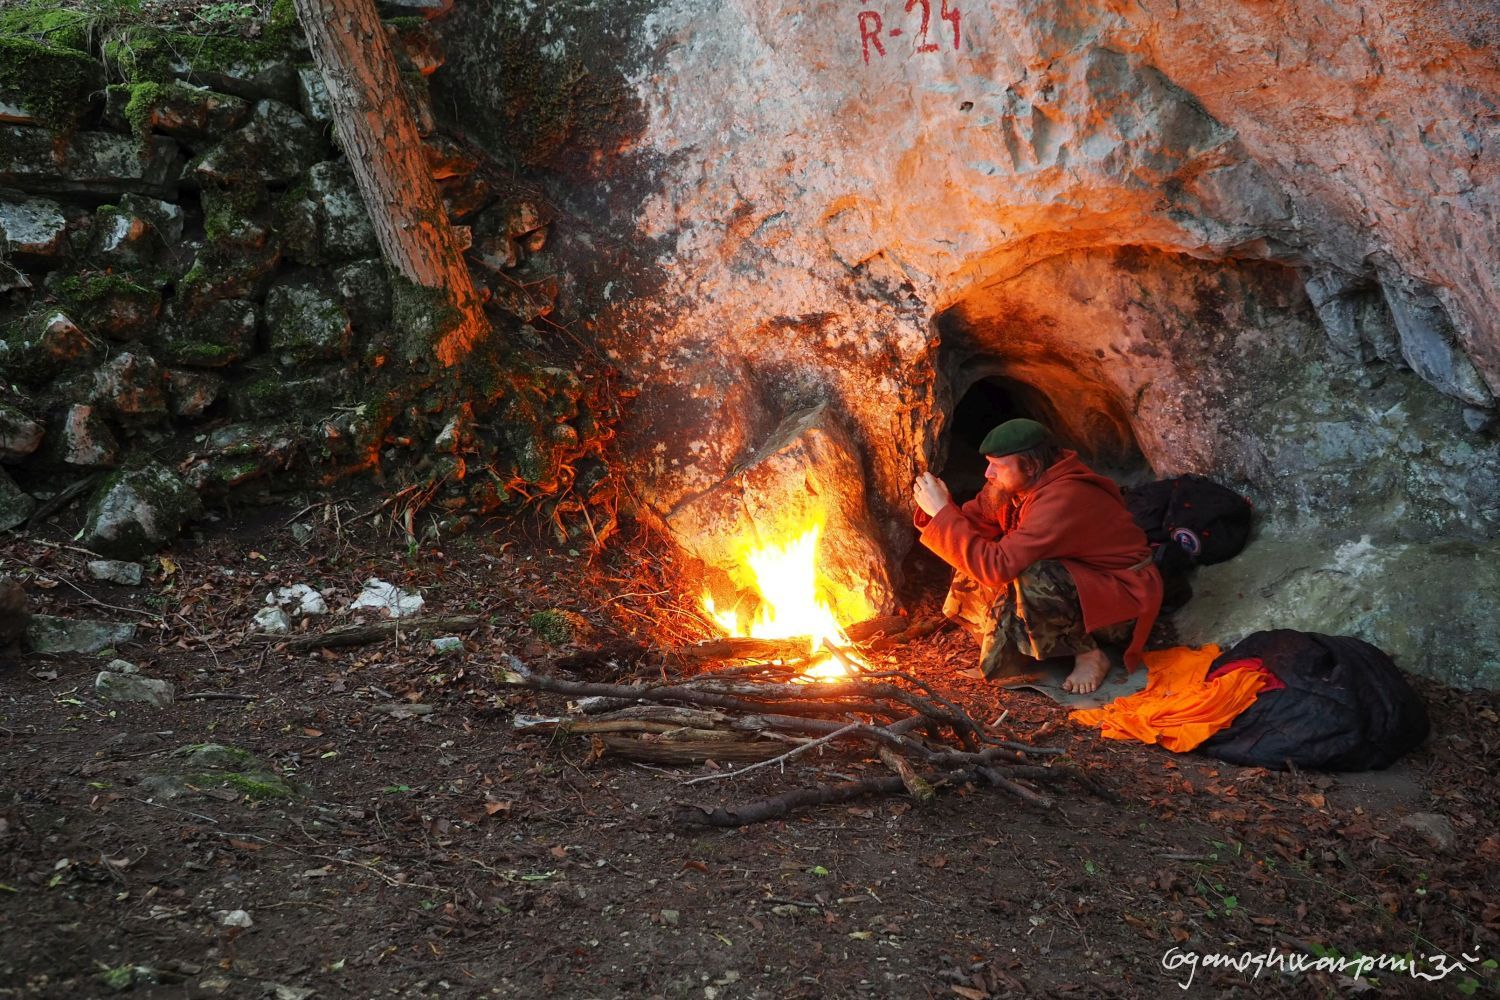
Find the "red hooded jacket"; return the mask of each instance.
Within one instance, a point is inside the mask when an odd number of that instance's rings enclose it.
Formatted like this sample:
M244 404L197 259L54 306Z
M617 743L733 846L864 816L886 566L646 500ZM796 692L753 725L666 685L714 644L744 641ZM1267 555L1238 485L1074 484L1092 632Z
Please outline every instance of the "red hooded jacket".
M932 518L919 510L915 519L923 543L948 563L985 586L1002 589L1034 563L1046 559L1058 560L1068 570L1077 588L1086 629L1091 632L1132 619L1137 621L1125 656L1128 669L1140 664L1145 642L1161 606L1162 582L1143 531L1135 524L1115 483L1084 466L1075 452L1066 449L1022 498L1019 504L1007 503L998 511L988 511L979 497L959 507L951 503Z

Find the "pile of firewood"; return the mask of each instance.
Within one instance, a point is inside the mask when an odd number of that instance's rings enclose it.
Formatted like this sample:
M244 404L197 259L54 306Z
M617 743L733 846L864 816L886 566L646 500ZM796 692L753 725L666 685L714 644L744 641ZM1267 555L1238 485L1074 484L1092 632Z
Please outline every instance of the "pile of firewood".
M493 675L500 686L569 695L569 715L552 717L516 716L519 730L577 736L590 741L594 758L613 756L659 765L715 764L719 769L683 782L695 785L790 761L816 748L832 746L856 749L862 757L877 756L892 773L887 777L818 785L734 808L683 806L675 819L686 826L738 826L784 816L800 807L846 801L864 795L906 792L924 804L933 799L938 789L961 782L984 782L1045 810L1056 808L1052 797L1038 787L1069 779L1098 794L1114 797L1075 766L1058 760L1061 750L1002 739L920 679L902 671L873 669L851 651L833 649L846 674L816 679L807 674L807 643L728 639L670 651L678 664L717 660L750 660L676 677L663 672L660 681L624 683L576 680L535 672L512 656L503 656Z

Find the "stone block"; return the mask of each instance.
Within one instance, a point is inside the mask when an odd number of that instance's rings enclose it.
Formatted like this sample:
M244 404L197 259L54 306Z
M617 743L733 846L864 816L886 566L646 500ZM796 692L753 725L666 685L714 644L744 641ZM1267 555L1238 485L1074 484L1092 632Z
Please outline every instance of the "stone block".
M125 195L118 205L101 206L95 217L89 253L91 261L95 266L116 269L136 268L153 263L163 252L179 243L183 234L184 214L181 208L174 204L138 195Z
M349 260L378 256L379 249L373 227L350 168L343 162L329 161L314 165L307 173L306 186L308 195L318 209L320 246L326 257L338 260Z
M106 265L102 270L67 277L55 282L53 290L75 320L89 333L118 341L135 341L145 336L155 327L162 308L162 298L150 274L109 273Z
M257 308L254 302L242 299L225 299L210 302L197 312L170 307L151 341L155 354L168 364L199 368L221 368L247 359L255 352L258 325Z
M136 425L162 419L168 414L163 371L154 359L144 353L126 352L116 356L94 372L94 399L107 408L116 418L129 425Z
M145 106L127 110L138 88L121 85L109 86L106 91L105 123L121 131L131 131L137 127L136 118L145 130L178 137L199 139L220 136L242 125L249 116L252 106L243 98L182 82L175 82L158 87L142 97Z
M310 121L326 126L332 124L333 112L330 99L325 82L320 71L313 66L298 68L298 105L303 115Z
M6 531L24 524L36 510L37 506L36 500L17 486L5 470L0 467L0 531Z
M248 59L211 69L179 63L175 68L177 77L190 79L193 83L250 101L268 100L291 103L297 98L298 76L296 64L287 58L266 58L262 59Z
M201 156L193 165L194 174L200 184L211 184L223 188L258 182L273 185L289 184L316 163L327 158L330 151L328 143L322 132L291 107L278 101L263 100L256 103L248 124L227 136Z
M790 542L817 526L819 531L817 550L819 581L839 622L846 625L892 610L894 595L872 518L866 507L864 477L857 451L825 403L787 416L757 452L719 483L678 505L665 518L671 534L687 551L724 574L741 590L752 590L756 580L744 556L749 548Z
M112 558L135 559L154 551L174 538L186 523L200 511L197 493L169 469L152 460L143 466L119 471L106 480L98 489L87 513L82 545Z
M170 369L165 372L169 409L174 417L193 419L201 417L218 398L223 388L224 381L220 376L207 372L178 369Z
M339 298L355 329L363 333L369 333L385 329L389 325L392 306L392 292L386 268L383 262L376 258L354 262L339 268L333 274Z
M27 640L33 652L50 654L73 653L93 654L132 641L135 637L137 630L134 624L65 618L43 615L33 615L27 629Z
M168 681L135 674L102 671L96 676L95 693L105 701L121 703L146 703L158 708L169 707L175 700L174 686Z
M91 577L98 581L115 583L124 586L140 586L144 577L144 567L138 562L114 560L91 560L86 564Z
M0 461L13 461L27 457L37 450L44 436L44 426L20 410L0 401Z
M274 285L268 293L266 301L266 319L270 348L282 363L289 366L310 361L338 359L346 355L350 346L351 328L349 317L335 295L316 282L303 278L291 278Z
M64 370L87 363L98 355L95 346L83 331L67 314L60 311L43 311L30 314L14 324L0 342L0 370L5 371L6 377L27 384L37 385L51 380Z
M153 136L141 141L131 136L107 132L78 132L59 142L43 129L0 124L0 184L31 192L105 198L132 193L174 201L182 169L177 143L170 138Z
M61 205L50 199L12 195L0 197L0 231L9 254L43 260L54 260L67 251L69 223Z
M63 464L87 469L110 468L119 462L119 444L95 406L81 403L68 406L61 417L53 426L57 438L48 447L48 457Z

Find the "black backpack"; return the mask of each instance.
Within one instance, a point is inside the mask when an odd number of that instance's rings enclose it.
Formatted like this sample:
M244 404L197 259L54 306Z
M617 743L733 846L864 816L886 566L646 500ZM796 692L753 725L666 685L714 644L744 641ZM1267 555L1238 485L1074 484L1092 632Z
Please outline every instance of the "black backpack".
M1156 552L1157 563L1165 568L1182 569L1198 564L1213 564L1232 558L1242 550L1249 538L1253 509L1248 499L1213 481L1196 475L1186 475L1129 488L1123 492L1126 506Z
M1240 659L1257 658L1286 688L1263 692L1225 729L1213 735L1198 748L1200 752L1237 765L1285 769L1289 760L1295 767L1333 771L1382 770L1424 741L1429 731L1429 718L1422 700L1387 654L1358 638L1287 630L1256 631L1219 656L1209 669Z

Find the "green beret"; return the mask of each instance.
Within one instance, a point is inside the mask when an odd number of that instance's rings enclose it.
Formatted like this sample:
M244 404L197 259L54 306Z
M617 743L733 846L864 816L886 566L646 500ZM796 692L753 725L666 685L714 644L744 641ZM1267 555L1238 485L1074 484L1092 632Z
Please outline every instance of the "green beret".
M997 426L987 434L980 446L980 452L985 455L999 457L1013 454L1050 443L1052 439L1051 433L1045 425L1033 420L1021 418L1010 420Z

